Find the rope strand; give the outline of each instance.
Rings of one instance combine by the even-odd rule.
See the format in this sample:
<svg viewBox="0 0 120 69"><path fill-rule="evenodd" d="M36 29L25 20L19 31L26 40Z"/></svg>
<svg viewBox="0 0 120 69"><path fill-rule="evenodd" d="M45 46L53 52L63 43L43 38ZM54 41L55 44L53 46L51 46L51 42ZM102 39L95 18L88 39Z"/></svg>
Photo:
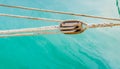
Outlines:
<svg viewBox="0 0 120 69"><path fill-rule="evenodd" d="M12 17L17 18L21 18L34 20L41 20L51 22L62 22L63 20L52 19L44 18L40 18L27 16L16 15L8 14L4 14L0 13L0 16Z"/></svg>
<svg viewBox="0 0 120 69"><path fill-rule="evenodd" d="M94 24L88 25L88 28L100 28L107 27L120 26L120 23L105 23L101 24Z"/></svg>
<svg viewBox="0 0 120 69"><path fill-rule="evenodd" d="M52 10L48 10L37 8L32 8L21 6L13 6L4 4L0 4L0 6L5 7L13 8L17 8L27 10L32 10L46 12L55 13L59 14L63 14L75 16L79 16L91 18L103 19L108 20L120 21L120 18L112 18L99 16L96 16L84 14L80 14L69 12L56 11Z"/></svg>

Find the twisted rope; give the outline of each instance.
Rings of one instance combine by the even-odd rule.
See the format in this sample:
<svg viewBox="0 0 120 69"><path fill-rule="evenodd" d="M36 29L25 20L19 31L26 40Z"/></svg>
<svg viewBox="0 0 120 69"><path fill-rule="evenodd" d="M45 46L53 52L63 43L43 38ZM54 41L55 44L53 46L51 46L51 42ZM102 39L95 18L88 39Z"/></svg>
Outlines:
<svg viewBox="0 0 120 69"><path fill-rule="evenodd" d="M24 16L16 15L8 14L4 14L0 13L0 16L12 17L17 18L21 18L34 20L40 20L52 22L62 22L63 20L52 19L44 18L40 18L28 16Z"/></svg>
<svg viewBox="0 0 120 69"><path fill-rule="evenodd" d="M46 12L55 13L59 14L63 14L75 16L79 16L93 18L102 19L109 20L120 21L120 18L112 18L99 16L96 16L84 14L80 14L69 12L56 11L52 10L48 10L37 8L32 8L21 6L13 6L4 4L0 4L0 6L5 7L13 8L17 8L27 10L32 10Z"/></svg>
<svg viewBox="0 0 120 69"><path fill-rule="evenodd" d="M120 26L120 23L105 23L101 24L94 24L88 25L88 28L100 28L107 27Z"/></svg>

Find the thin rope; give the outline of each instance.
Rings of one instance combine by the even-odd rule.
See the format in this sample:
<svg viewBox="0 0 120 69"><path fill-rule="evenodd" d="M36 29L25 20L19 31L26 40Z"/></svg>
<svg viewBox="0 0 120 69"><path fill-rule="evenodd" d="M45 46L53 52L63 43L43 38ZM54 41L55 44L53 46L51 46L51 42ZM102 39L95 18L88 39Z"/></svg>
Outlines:
<svg viewBox="0 0 120 69"><path fill-rule="evenodd" d="M58 30L59 28L59 26L44 26L46 27L34 28L30 28L20 29L8 30L0 30L0 34L8 34L19 33L23 33L36 32L40 32L53 30Z"/></svg>
<svg viewBox="0 0 120 69"><path fill-rule="evenodd" d="M52 19L44 18L40 18L28 16L15 15L10 14L6 14L0 13L0 16L12 17L17 18L21 18L34 20L40 20L52 22L62 22L63 20Z"/></svg>
<svg viewBox="0 0 120 69"><path fill-rule="evenodd" d="M100 28L107 27L120 26L120 23L105 23L101 24L94 24L88 25L88 28Z"/></svg>
<svg viewBox="0 0 120 69"><path fill-rule="evenodd" d="M69 12L56 11L52 10L48 10L37 8L32 8L21 6L13 6L4 4L0 4L0 6L5 7L13 8L17 8L27 10L32 10L46 12L55 13L59 14L63 14L75 16L79 16L93 18L102 19L109 20L120 21L120 18L112 18L99 16L96 16L84 14L80 14Z"/></svg>

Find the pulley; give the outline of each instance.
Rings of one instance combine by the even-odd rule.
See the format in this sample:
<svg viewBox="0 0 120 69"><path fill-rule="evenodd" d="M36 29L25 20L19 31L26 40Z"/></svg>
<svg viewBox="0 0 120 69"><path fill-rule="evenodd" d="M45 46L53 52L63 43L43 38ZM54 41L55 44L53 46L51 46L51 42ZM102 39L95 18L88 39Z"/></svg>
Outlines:
<svg viewBox="0 0 120 69"><path fill-rule="evenodd" d="M86 25L86 24L80 21L76 20L67 20L69 21L65 21L61 22L60 27L60 31L65 34L78 34L84 32L85 28L84 29L84 25Z"/></svg>

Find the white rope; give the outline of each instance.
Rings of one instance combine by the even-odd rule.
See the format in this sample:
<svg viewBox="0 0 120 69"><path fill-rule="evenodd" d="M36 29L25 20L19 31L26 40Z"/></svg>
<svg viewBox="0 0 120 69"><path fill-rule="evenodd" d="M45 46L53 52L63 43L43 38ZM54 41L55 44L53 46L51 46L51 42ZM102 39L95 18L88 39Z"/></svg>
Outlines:
<svg viewBox="0 0 120 69"><path fill-rule="evenodd" d="M5 38L18 36L36 36L41 35L54 34L60 34L60 32L35 32L37 33L33 32L35 33L25 33L13 34L1 35L0 34L0 38Z"/></svg>
<svg viewBox="0 0 120 69"><path fill-rule="evenodd" d="M24 33L28 32L26 33L33 32L40 32L53 30L58 30L59 28L59 26L44 26L46 27L34 28L30 28L20 29L8 30L0 30L0 34L7 34L20 33Z"/></svg>
<svg viewBox="0 0 120 69"><path fill-rule="evenodd" d="M13 6L4 4L0 4L0 6L5 7L13 8L17 8L27 10L32 10L46 12L55 13L59 14L63 14L76 16L80 16L84 17L95 18L109 20L120 21L120 18L112 18L99 16L96 16L84 14L80 14L69 12L56 11L52 10L48 10L37 8L32 8L21 6Z"/></svg>
<svg viewBox="0 0 120 69"><path fill-rule="evenodd" d="M59 31L55 31L55 30L59 30L59 26L44 26L46 27L34 28L21 29L9 30L0 30L0 38L8 37L21 36L31 36L43 34L60 34L60 32ZM105 23L101 24L95 24L87 25L87 29L86 30L90 28L100 28L107 27L120 26L120 23Z"/></svg>
<svg viewBox="0 0 120 69"><path fill-rule="evenodd" d="M21 18L34 20L40 20L52 22L62 22L63 20L52 19L44 18L40 18L27 16L14 15L10 14L4 14L0 13L0 16L4 16L17 18Z"/></svg>

